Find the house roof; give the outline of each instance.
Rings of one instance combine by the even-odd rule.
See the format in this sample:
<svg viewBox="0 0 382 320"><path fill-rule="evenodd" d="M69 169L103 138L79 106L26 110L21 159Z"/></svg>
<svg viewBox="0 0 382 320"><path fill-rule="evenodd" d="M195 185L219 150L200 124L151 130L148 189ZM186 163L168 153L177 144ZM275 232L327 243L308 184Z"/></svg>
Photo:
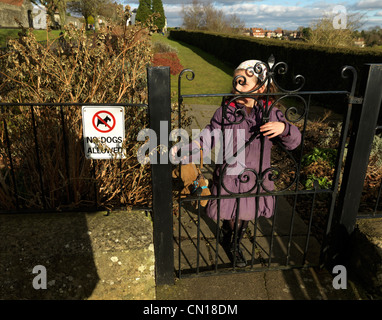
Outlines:
<svg viewBox="0 0 382 320"><path fill-rule="evenodd" d="M252 28L252 31L259 32L263 32L265 31L261 28Z"/></svg>
<svg viewBox="0 0 382 320"><path fill-rule="evenodd" d="M1 3L9 4L10 5L14 5L20 7L21 7L24 1L25 0L0 0Z"/></svg>

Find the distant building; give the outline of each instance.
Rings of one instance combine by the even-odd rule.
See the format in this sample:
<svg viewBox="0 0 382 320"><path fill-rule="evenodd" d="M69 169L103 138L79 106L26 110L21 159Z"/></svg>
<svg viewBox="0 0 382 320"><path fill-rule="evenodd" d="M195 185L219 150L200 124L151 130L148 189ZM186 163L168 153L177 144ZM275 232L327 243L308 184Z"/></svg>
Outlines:
<svg viewBox="0 0 382 320"><path fill-rule="evenodd" d="M280 28L278 28L275 30L274 31L270 30L265 30L261 28L250 28L246 30L244 34L248 35L252 37L261 38L267 37L268 38L275 38L282 39L284 35L284 31Z"/></svg>
<svg viewBox="0 0 382 320"><path fill-rule="evenodd" d="M270 30L259 28L249 28L244 30L243 34L248 36L260 38L272 38L276 39L295 40L300 40L302 36L302 33L298 31L292 31L284 30L280 28L278 28L274 30Z"/></svg>
<svg viewBox="0 0 382 320"><path fill-rule="evenodd" d="M275 32L270 30L266 30L265 32L265 36L268 38L272 38L276 37L276 33Z"/></svg>
<svg viewBox="0 0 382 320"><path fill-rule="evenodd" d="M292 40L299 40L301 37L301 32L295 30L293 31L287 30L283 30L283 39L294 41Z"/></svg>
<svg viewBox="0 0 382 320"><path fill-rule="evenodd" d="M19 26L15 19L21 22L22 26L26 28L43 29L47 29L47 11L45 7L41 5L32 4L30 0L0 0L0 28L19 28ZM83 24L79 18L67 16L65 24L73 24L77 28L81 28ZM52 27L59 28L61 24L59 14L55 12L54 18L55 20Z"/></svg>
<svg viewBox="0 0 382 320"><path fill-rule="evenodd" d="M365 47L365 42L364 38L358 38L354 40L354 45L362 48Z"/></svg>
<svg viewBox="0 0 382 320"><path fill-rule="evenodd" d="M65 25L68 25L72 24L75 28L80 29L83 27L84 23L83 23L81 18L72 16L66 16L65 21ZM100 23L102 23L102 20L100 20Z"/></svg>
<svg viewBox="0 0 382 320"><path fill-rule="evenodd" d="M299 33L297 31L293 31L295 32L290 33L289 37L295 39L299 38Z"/></svg>
<svg viewBox="0 0 382 320"><path fill-rule="evenodd" d="M276 38L282 38L283 34L283 30L280 28L278 28L274 31L275 33Z"/></svg>
<svg viewBox="0 0 382 320"><path fill-rule="evenodd" d="M35 5L32 12L33 14L33 27L36 29L46 29L47 23L47 15L46 8L43 6L39 5Z"/></svg>
<svg viewBox="0 0 382 320"><path fill-rule="evenodd" d="M19 26L15 19L17 19L25 28L33 27L33 6L30 0L0 0L0 28L19 28Z"/></svg>
<svg viewBox="0 0 382 320"><path fill-rule="evenodd" d="M131 17L127 20L126 24L129 25L135 25L135 20L137 11L136 7L135 9L133 9L131 13Z"/></svg>
<svg viewBox="0 0 382 320"><path fill-rule="evenodd" d="M250 28L250 36L254 37L261 38L265 37L265 31L261 28Z"/></svg>

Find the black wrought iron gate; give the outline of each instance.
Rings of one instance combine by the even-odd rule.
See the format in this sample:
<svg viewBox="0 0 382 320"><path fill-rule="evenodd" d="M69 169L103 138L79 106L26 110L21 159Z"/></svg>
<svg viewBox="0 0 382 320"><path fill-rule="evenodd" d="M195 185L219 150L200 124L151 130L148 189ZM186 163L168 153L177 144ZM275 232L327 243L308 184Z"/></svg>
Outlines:
<svg viewBox="0 0 382 320"><path fill-rule="evenodd" d="M178 100L180 107L187 98L187 103L192 103L192 98L204 96L215 97L223 97L221 127L224 147L225 128L231 129L245 120L245 115L239 110L232 111L229 106L231 102L244 97L259 100L259 95L253 92L263 86L267 86L267 91L261 95L265 100L262 123L267 122L274 106L280 103L286 102L284 114L289 123L301 123L301 146L293 151L287 150L280 141L276 142L282 154L276 165L272 163L270 167L262 167L265 139L261 133L253 132L251 137L245 141L244 149L255 139L260 139L260 162L257 168L244 168L236 180L247 187L244 192L230 191L224 183L225 164L216 164L219 178L215 182L215 191L212 195L204 197L195 193L185 198L179 196L174 229L175 270L178 277L191 274L214 274L235 271L258 271L266 269L283 269L331 264L344 248L332 242L331 232L337 232L339 226L350 234L355 224L355 218L361 190L354 193L355 188L360 188L371 145L370 135L375 125L368 128L367 123L376 122L381 102L381 65L366 66L369 76L367 81L364 99L355 97L357 73L354 67L346 66L338 73L344 78L352 77L351 91L302 91L305 80L300 74L293 79L296 89L288 90L278 85L278 77L287 74L288 65L283 62L275 63L273 56L267 63L254 65L252 70L257 74L267 70L267 77L250 93L236 90L229 94L182 94L182 85L183 75L191 82L195 76L192 70L186 69L179 75L178 86ZM301 185L301 163L304 156L305 137L309 114L312 103L317 97L343 101L343 116L340 136L336 150L334 171L331 185L321 188L316 181L310 190ZM248 264L245 268L237 268L235 254L231 258L222 245L222 223L220 218L219 203L228 199L235 199L237 212L240 210L240 201L244 198L255 198L255 205L253 209L255 214L242 241L242 248ZM266 218L259 215L259 203L263 197L274 197L274 216ZM203 200L216 201L218 209L217 219L213 220L207 217L204 208L199 204ZM317 223L317 215L321 215L322 232L312 232ZM324 212L317 212L315 204L319 201L325 201ZM277 87L278 93L270 93L269 86L272 81ZM267 178L275 184L274 190L264 183ZM343 171L344 150L347 149L346 165ZM357 142L353 143L355 135L364 149L360 150ZM237 82L245 79L235 78L233 82L234 89ZM297 205L304 199L304 209ZM236 157L239 150L235 150L230 156ZM349 124L353 125L349 139ZM359 117L354 117L355 107L358 113ZM271 95L275 97L273 101L269 103ZM182 124L179 120L178 126L182 129ZM238 222L238 214L236 214L236 226ZM364 105L359 113L361 103ZM309 205L305 198L309 198ZM300 217L303 210L304 217ZM355 163L356 153L358 158Z"/></svg>

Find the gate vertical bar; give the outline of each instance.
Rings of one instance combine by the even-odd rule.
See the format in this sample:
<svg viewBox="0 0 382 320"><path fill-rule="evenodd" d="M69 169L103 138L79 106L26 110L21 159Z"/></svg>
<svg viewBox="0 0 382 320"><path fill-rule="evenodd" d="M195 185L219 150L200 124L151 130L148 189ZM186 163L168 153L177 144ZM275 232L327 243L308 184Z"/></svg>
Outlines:
<svg viewBox="0 0 382 320"><path fill-rule="evenodd" d="M340 221L340 225L343 226L349 236L353 231L356 223L356 219L358 211L370 154L382 100L382 64L366 64L367 83L364 82L362 89L365 88L362 108L358 120L354 125L354 133L349 143L349 148L345 166L343 180L339 197Z"/></svg>
<svg viewBox="0 0 382 320"><path fill-rule="evenodd" d="M5 138L7 147L7 151L10 167L10 171L12 180L16 203L16 209L19 210L19 196L17 186L14 169L11 150L11 145L7 127L7 125L5 117L3 119ZM1 113L4 114L3 106L1 106Z"/></svg>
<svg viewBox="0 0 382 320"><path fill-rule="evenodd" d="M170 284L174 283L173 221L172 210L172 187L171 166L168 155L168 150L160 149L160 161L156 163L151 163L152 179L153 215L153 232L155 255L156 279L157 285ZM161 145L164 144L168 147L169 141L168 135L171 128L171 100L170 71L169 67L150 67L147 69L148 77L148 100L150 128L155 131L157 139Z"/></svg>
<svg viewBox="0 0 382 320"><path fill-rule="evenodd" d="M40 186L42 194L42 196L43 208L46 209L47 207L46 198L43 181L41 163L40 158L38 140L37 135L36 122L35 124L34 108L32 104L30 107L31 113L32 127L34 135L35 147L37 163L37 165L39 176Z"/></svg>
<svg viewBox="0 0 382 320"><path fill-rule="evenodd" d="M69 159L68 155L69 155L68 149L68 145L65 127L65 119L64 114L63 107L61 104L60 108L61 128L62 126L63 142L64 160L67 179L67 187L66 185L67 193L68 203L70 203L74 202L73 190L71 181L70 177L69 164Z"/></svg>

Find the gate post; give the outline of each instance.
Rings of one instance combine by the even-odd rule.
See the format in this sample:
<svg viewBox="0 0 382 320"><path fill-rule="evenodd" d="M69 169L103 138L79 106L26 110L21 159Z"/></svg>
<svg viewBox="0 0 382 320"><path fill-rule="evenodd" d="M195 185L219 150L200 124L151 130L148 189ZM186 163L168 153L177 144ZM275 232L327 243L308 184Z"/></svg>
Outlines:
<svg viewBox="0 0 382 320"><path fill-rule="evenodd" d="M353 122L353 127L345 163L343 177L336 207L336 222L333 226L332 230L327 230L328 233L323 245L320 260L321 266L325 265L328 270L332 270L333 266L347 264L351 256L353 232L355 228L357 216L370 154L382 100L382 64L367 64L365 67L365 77L361 82L360 92L364 92L363 105L353 108L351 117ZM355 101L354 97L349 97L350 101Z"/></svg>
<svg viewBox="0 0 382 320"><path fill-rule="evenodd" d="M339 197L340 223L350 236L354 230L364 183L374 136L382 100L382 64L366 64L367 77L362 84L361 89L365 91L362 105L356 122L353 116L353 134L350 139L349 145Z"/></svg>
<svg viewBox="0 0 382 320"><path fill-rule="evenodd" d="M151 163L152 179L153 237L155 256L155 263L156 285L174 284L173 222L172 211L172 187L171 164L168 160L168 151L161 150L160 160L155 163ZM170 71L169 67L149 67L147 70L148 92L149 124L151 129L155 131L157 139L160 144L165 143L168 147L169 141L169 134L171 127L171 100ZM160 131L162 121L162 132Z"/></svg>

